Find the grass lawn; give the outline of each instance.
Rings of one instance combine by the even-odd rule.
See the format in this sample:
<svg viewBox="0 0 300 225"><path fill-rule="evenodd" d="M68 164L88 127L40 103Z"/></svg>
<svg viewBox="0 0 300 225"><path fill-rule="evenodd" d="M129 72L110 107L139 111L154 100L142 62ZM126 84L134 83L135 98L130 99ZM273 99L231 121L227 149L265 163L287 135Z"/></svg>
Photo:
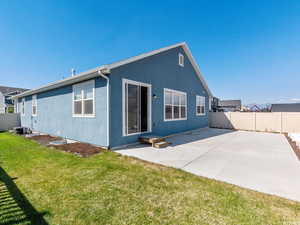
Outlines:
<svg viewBox="0 0 300 225"><path fill-rule="evenodd" d="M298 224L300 220L300 204L281 198L259 193L224 183L196 176L179 170L147 163L111 152L107 152L88 158L83 158L67 153L44 147L32 141L6 133L0 133L0 224L81 224L134 224L138 225L151 224L175 225L226 224L240 225L245 224L257 225L286 224Z"/></svg>

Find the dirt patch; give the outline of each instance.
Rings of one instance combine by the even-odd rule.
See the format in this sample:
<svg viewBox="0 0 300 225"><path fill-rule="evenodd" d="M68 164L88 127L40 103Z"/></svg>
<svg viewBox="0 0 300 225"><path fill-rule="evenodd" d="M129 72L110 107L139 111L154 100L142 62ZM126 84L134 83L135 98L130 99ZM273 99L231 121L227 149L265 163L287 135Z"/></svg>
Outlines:
<svg viewBox="0 0 300 225"><path fill-rule="evenodd" d="M67 144L57 145L49 145L50 142L55 141L64 140L60 137L58 137L47 135L38 135L36 136L28 137L28 139L34 140L41 144L46 146L55 148L56 149L72 153L79 155L83 157L86 157L97 154L101 152L106 150L106 149L89 144L85 143L81 143L79 142Z"/></svg>
<svg viewBox="0 0 300 225"><path fill-rule="evenodd" d="M105 151L105 149L100 147L92 146L94 145L83 143L81 143L77 142L79 143L74 143L59 145L52 145L50 146L54 148L60 150L77 154L83 157L87 157Z"/></svg>
<svg viewBox="0 0 300 225"><path fill-rule="evenodd" d="M62 140L62 138L58 137L56 137L48 135L38 135L36 136L28 137L28 139L34 140L43 145L48 145L49 143L49 142L53 141Z"/></svg>
<svg viewBox="0 0 300 225"><path fill-rule="evenodd" d="M289 134L285 133L284 134L288 141L295 153L298 158L299 161L300 159L300 150L298 146L297 147L296 142L292 141L292 139L287 135Z"/></svg>

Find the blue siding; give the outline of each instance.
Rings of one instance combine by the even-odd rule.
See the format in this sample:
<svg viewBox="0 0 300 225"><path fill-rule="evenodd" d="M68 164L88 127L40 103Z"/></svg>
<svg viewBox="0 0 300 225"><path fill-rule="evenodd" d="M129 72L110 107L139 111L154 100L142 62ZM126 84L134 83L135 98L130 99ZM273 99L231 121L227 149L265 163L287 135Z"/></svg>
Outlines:
<svg viewBox="0 0 300 225"><path fill-rule="evenodd" d="M168 135L170 134L208 126L208 94L197 76L195 71L184 51L181 47L178 47L143 59L132 63L121 66L112 70L110 75L111 83L111 147L127 144L132 142L136 142L139 135L127 136L123 136L122 131L122 79L124 78L140 82L147 83L152 85L152 94L155 94L158 98L152 100L152 133L158 135ZM187 93L187 120L164 122L164 88L172 89L185 92ZM196 116L196 95L205 96L206 98L206 116ZM185 63L184 67L178 66L178 56L179 52L184 55Z"/></svg>
<svg viewBox="0 0 300 225"><path fill-rule="evenodd" d="M102 146L107 146L107 121L106 82L103 78L95 78L95 111L96 115L94 118L74 117L72 115L72 85L67 86L41 93L37 94L37 116L33 117L31 112L32 106L31 96L26 97L25 110L25 116L21 116L21 120L22 126L30 127L34 130L41 132L64 137L84 142L91 143Z"/></svg>
<svg viewBox="0 0 300 225"><path fill-rule="evenodd" d="M178 47L119 67L111 70L110 78L111 88L110 99L111 103L110 112L110 147L136 142L139 135L123 136L122 131L123 124L122 111L122 79L127 79L140 82L147 83L152 85L152 93L158 97L152 100L152 133L163 136L175 133L208 126L208 94L203 86L183 49ZM108 146L107 139L107 93L106 80L99 77L95 79L95 110L96 114L95 118L81 118L72 116L72 85L37 94L37 117L32 117L32 96L26 96L25 112L25 116L21 116L21 120L22 126L30 127L34 130L50 134L64 137L103 146ZM187 93L187 120L173 121L164 122L164 88L172 89ZM196 116L196 95L206 96L206 115L202 116ZM179 52L185 56L185 67L178 66L178 56ZM21 107L21 98L19 101Z"/></svg>

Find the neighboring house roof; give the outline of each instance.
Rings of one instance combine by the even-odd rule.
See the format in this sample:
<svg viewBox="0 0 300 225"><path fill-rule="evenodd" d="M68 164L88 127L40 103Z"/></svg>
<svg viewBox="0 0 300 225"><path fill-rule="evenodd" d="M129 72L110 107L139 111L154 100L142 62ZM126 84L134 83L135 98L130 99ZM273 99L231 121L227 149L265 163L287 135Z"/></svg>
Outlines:
<svg viewBox="0 0 300 225"><path fill-rule="evenodd" d="M252 105L249 109L250 111L257 112L261 111L261 108L257 105Z"/></svg>
<svg viewBox="0 0 300 225"><path fill-rule="evenodd" d="M284 104L272 104L271 108L271 112L300 112L300 103L288 103Z"/></svg>
<svg viewBox="0 0 300 225"><path fill-rule="evenodd" d="M220 100L219 102L219 106L222 107L241 107L241 100Z"/></svg>
<svg viewBox="0 0 300 225"><path fill-rule="evenodd" d="M14 93L19 94L19 93L27 91L28 89L21 88L11 87L4 86L0 86L0 91L3 95L7 96L8 95L12 95Z"/></svg>
<svg viewBox="0 0 300 225"><path fill-rule="evenodd" d="M205 80L200 71L200 69L186 43L182 42L177 44L166 47L146 53L136 56L123 60L110 64L100 66L91 70L81 73L72 77L67 78L63 80L54 82L42 87L30 90L15 96L12 98L17 98L26 96L53 89L67 85L73 84L79 82L93 78L99 76L97 72L102 71L106 72L114 68L139 60L177 47L182 47L184 50L196 72L204 87L210 96L213 96Z"/></svg>

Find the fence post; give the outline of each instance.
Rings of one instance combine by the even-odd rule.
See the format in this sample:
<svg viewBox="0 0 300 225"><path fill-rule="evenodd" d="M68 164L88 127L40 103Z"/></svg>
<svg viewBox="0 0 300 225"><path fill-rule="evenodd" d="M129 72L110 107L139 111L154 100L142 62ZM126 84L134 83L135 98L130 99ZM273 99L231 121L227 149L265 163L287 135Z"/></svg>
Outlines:
<svg viewBox="0 0 300 225"><path fill-rule="evenodd" d="M282 133L282 112L280 112L280 133Z"/></svg>
<svg viewBox="0 0 300 225"><path fill-rule="evenodd" d="M229 114L229 122L230 120L229 126L230 128L228 129L233 129L234 128L232 124L231 113L230 111Z"/></svg>
<svg viewBox="0 0 300 225"><path fill-rule="evenodd" d="M254 131L256 131L256 112L254 112Z"/></svg>

